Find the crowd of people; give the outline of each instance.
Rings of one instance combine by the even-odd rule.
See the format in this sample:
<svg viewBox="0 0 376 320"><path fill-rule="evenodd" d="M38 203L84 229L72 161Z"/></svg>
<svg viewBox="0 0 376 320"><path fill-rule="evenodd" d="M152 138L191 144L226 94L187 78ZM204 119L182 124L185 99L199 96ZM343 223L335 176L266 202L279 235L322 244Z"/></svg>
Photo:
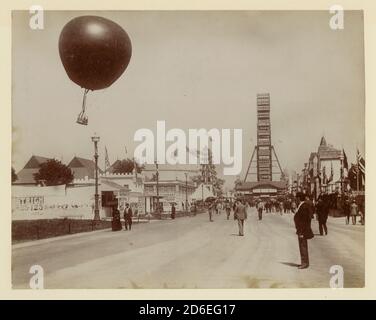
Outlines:
<svg viewBox="0 0 376 320"><path fill-rule="evenodd" d="M333 201L334 197L330 194L320 194L316 200L309 196L303 193L297 193L295 197L291 197L283 199L259 199L255 201L248 201L244 199L239 199L233 202L226 200L224 201L218 200L211 202L208 206L209 221L213 222L213 216L220 213L222 209L225 213L228 221L233 210L234 218L237 222L239 231L239 236L244 236L244 223L248 216L248 212L251 207L255 207L257 212L258 220L262 220L263 213L278 213L282 215L285 213L294 213L293 221L295 225L301 259L301 263L297 268L304 269L309 267L308 240L314 237L311 226L312 220L316 219L318 224L320 236L324 236L328 235L328 229L327 222L330 210L335 208ZM346 224L350 224L350 218L353 225L357 224L357 217L360 217L360 223L364 225L364 204L358 204L359 200L358 201L353 197L349 197L345 199L345 204L342 208L345 214Z"/></svg>
<svg viewBox="0 0 376 320"><path fill-rule="evenodd" d="M304 269L309 267L308 240L314 237L311 227L311 222L316 218L321 236L328 236L328 229L327 222L330 210L337 207L337 202L333 202L337 198L330 194L322 194L316 199L302 193L297 193L295 197L290 197L275 199L270 198L264 199L260 198L256 200L250 201L243 199L232 200L216 199L205 204L208 214L210 223L214 221L214 216L219 214L225 212L227 220L230 220L231 212L233 212L233 217L237 222L239 232L239 236L244 236L244 224L247 219L250 207L255 207L259 221L261 221L264 213L290 214L294 214L293 220L295 225L301 259L301 263L297 268ZM357 222L357 217L360 216L360 223L364 225L364 201L363 203L354 197L348 196L341 198L340 206L345 216L346 224L350 224L350 220L354 226ZM122 211L124 222L124 230L132 230L132 218L137 212L137 206L132 206L127 203ZM113 208L113 231L122 230L121 214L117 206ZM174 203L171 206L171 219L175 219L176 215L176 207ZM196 214L198 204L192 203L192 211Z"/></svg>

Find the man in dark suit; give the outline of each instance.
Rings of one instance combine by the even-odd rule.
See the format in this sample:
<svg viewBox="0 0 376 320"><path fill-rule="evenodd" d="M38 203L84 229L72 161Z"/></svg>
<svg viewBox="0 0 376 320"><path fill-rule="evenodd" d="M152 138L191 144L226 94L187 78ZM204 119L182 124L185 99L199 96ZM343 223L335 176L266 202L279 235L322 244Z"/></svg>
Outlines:
<svg viewBox="0 0 376 320"><path fill-rule="evenodd" d="M175 219L176 211L175 205L173 202L171 209L171 219Z"/></svg>
<svg viewBox="0 0 376 320"><path fill-rule="evenodd" d="M127 203L125 207L124 214L125 231L126 230L131 230L132 222L132 217L133 213L131 208L130 207L128 203Z"/></svg>
<svg viewBox="0 0 376 320"><path fill-rule="evenodd" d="M305 195L302 193L298 193L297 197L299 200L299 204L296 212L294 216L294 220L296 229L296 233L298 236L299 247L301 259L301 265L297 268L301 269L309 268L309 264L308 245L307 240L313 238L313 233L311 227L311 220L310 209L309 205L305 201Z"/></svg>
<svg viewBox="0 0 376 320"><path fill-rule="evenodd" d="M312 220L314 217L315 207L313 203L313 202L309 196L306 196L305 198L305 202L306 202L310 211L310 214Z"/></svg>
<svg viewBox="0 0 376 320"><path fill-rule="evenodd" d="M323 235L325 231L325 235L329 234L328 233L327 227L326 224L328 217L329 209L327 204L325 200L321 197L319 197L316 207L317 215L318 215L319 229L320 235Z"/></svg>
<svg viewBox="0 0 376 320"><path fill-rule="evenodd" d="M239 201L239 202L236 207L234 214L234 216L238 221L239 232L239 236L244 236L244 222L247 218L247 214L245 205Z"/></svg>
<svg viewBox="0 0 376 320"><path fill-rule="evenodd" d="M262 215L264 207L264 205L262 201L258 201L260 202L257 202L256 206L258 213L258 220L262 220Z"/></svg>

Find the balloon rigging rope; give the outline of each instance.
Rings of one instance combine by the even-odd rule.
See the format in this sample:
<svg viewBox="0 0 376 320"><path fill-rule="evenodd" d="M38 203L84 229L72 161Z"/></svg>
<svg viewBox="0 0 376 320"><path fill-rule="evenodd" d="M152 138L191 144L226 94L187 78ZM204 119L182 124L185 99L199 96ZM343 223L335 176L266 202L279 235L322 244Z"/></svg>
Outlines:
<svg viewBox="0 0 376 320"><path fill-rule="evenodd" d="M89 89L85 89L84 92L83 98L82 109L82 113L85 113L86 105L86 98L87 94L89 91Z"/></svg>

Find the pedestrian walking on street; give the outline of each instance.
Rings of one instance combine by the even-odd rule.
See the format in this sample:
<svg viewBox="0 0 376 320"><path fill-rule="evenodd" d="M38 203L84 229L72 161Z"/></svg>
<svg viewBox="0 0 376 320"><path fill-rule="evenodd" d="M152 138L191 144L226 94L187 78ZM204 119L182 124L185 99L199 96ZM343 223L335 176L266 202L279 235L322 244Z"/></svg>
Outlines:
<svg viewBox="0 0 376 320"><path fill-rule="evenodd" d="M209 221L212 222L213 222L212 217L213 212L215 204L214 201L211 205L210 203L208 209L209 217Z"/></svg>
<svg viewBox="0 0 376 320"><path fill-rule="evenodd" d="M291 209L292 203L291 199L288 199L286 202L286 209L287 213L291 213Z"/></svg>
<svg viewBox="0 0 376 320"><path fill-rule="evenodd" d="M131 230L132 222L132 217L133 213L131 208L130 207L128 203L125 205L124 216L125 230Z"/></svg>
<svg viewBox="0 0 376 320"><path fill-rule="evenodd" d="M309 267L309 263L308 244L307 240L312 239L314 236L311 227L311 222L310 209L305 201L305 195L302 193L298 193L297 196L300 202L297 208L297 210L294 216L294 221L296 229L296 234L298 235L299 251L300 251L301 263L298 268L300 269L304 269Z"/></svg>
<svg viewBox="0 0 376 320"><path fill-rule="evenodd" d="M234 213L234 217L237 219L238 223L239 232L239 236L244 236L244 222L247 218L246 206L241 202L239 201L237 205Z"/></svg>
<svg viewBox="0 0 376 320"><path fill-rule="evenodd" d="M258 202L256 206L258 213L258 220L262 220L262 215L264 206L262 202L260 202L262 201Z"/></svg>
<svg viewBox="0 0 376 320"><path fill-rule="evenodd" d="M348 225L350 220L350 201L348 197L346 195L342 201L342 205L345 216L345 220L347 226Z"/></svg>
<svg viewBox="0 0 376 320"><path fill-rule="evenodd" d="M171 209L171 219L175 219L176 211L175 205L173 202Z"/></svg>
<svg viewBox="0 0 376 320"><path fill-rule="evenodd" d="M361 226L362 225L364 225L365 221L365 217L363 212L361 211L359 211L360 219Z"/></svg>
<svg viewBox="0 0 376 320"><path fill-rule="evenodd" d="M365 207L364 198L360 203L358 209L359 215L361 216L361 220L360 221L363 226L365 223Z"/></svg>
<svg viewBox="0 0 376 320"><path fill-rule="evenodd" d="M227 220L229 220L231 211L231 207L229 202L227 202L226 205L225 209L226 211Z"/></svg>
<svg viewBox="0 0 376 320"><path fill-rule="evenodd" d="M279 205L279 210L281 217L283 215L283 211L284 209L282 200L280 203L279 201L278 207Z"/></svg>
<svg viewBox="0 0 376 320"><path fill-rule="evenodd" d="M291 203L291 209L292 213L295 213L297 208L296 204L296 200L294 198Z"/></svg>
<svg viewBox="0 0 376 320"><path fill-rule="evenodd" d="M325 235L329 234L328 233L327 225L326 225L328 217L329 209L329 208L326 202L325 202L320 196L316 205L316 209L318 220L319 225L319 229L320 235L323 235L325 231Z"/></svg>
<svg viewBox="0 0 376 320"><path fill-rule="evenodd" d="M216 214L219 214L220 206L219 202L215 204L215 208Z"/></svg>
<svg viewBox="0 0 376 320"><path fill-rule="evenodd" d="M193 205L193 211L195 217L197 214L197 205L195 201Z"/></svg>
<svg viewBox="0 0 376 320"><path fill-rule="evenodd" d="M358 205L357 205L355 200L353 200L351 205L350 206L350 213L352 220L352 224L355 225L356 223L356 217L358 213Z"/></svg>
<svg viewBox="0 0 376 320"><path fill-rule="evenodd" d="M117 231L122 230L122 226L121 221L120 212L117 207L118 206L113 206L112 209L112 217L113 215L112 222L112 231Z"/></svg>

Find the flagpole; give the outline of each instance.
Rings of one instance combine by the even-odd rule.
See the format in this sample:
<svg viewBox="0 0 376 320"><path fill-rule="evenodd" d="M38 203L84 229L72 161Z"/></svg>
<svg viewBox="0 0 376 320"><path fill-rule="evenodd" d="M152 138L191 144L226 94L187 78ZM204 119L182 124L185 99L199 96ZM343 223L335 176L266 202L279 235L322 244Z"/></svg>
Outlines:
<svg viewBox="0 0 376 320"><path fill-rule="evenodd" d="M356 153L357 157L356 155L357 159L357 191L359 191L359 158L358 154L359 152L357 148L357 155Z"/></svg>
<svg viewBox="0 0 376 320"><path fill-rule="evenodd" d="M106 154L105 154L104 159L104 175L106 175ZM105 153L106 153L106 146L105 148Z"/></svg>
<svg viewBox="0 0 376 320"><path fill-rule="evenodd" d="M342 147L342 149L340 159L340 190L341 196L344 192L343 182L344 178L344 151Z"/></svg>

